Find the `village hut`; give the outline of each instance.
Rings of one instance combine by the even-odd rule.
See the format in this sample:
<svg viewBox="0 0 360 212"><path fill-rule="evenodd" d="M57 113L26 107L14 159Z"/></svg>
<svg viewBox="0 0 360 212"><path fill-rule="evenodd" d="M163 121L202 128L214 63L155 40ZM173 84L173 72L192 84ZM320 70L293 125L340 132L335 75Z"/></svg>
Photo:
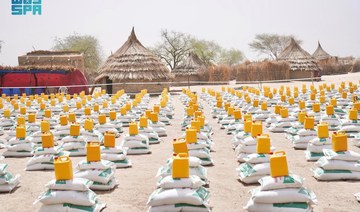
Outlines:
<svg viewBox="0 0 360 212"><path fill-rule="evenodd" d="M159 58L141 44L135 34L134 27L127 41L113 54L109 56L103 65L99 68L99 76L95 78L95 83L104 83L109 84L106 87L108 93L115 93L119 90L123 89L128 93L135 93L139 92L143 89L147 89L149 93L159 93L165 88L169 87L168 81L171 80L171 74L167 67L161 62ZM153 84L144 84L147 82L156 82Z"/></svg>
<svg viewBox="0 0 360 212"><path fill-rule="evenodd" d="M318 42L318 46L316 50L315 51L312 56L313 56L313 58L319 61L326 60L330 59L331 58L333 57L325 51L322 47L320 43L321 42Z"/></svg>
<svg viewBox="0 0 360 212"><path fill-rule="evenodd" d="M285 61L289 63L290 69L290 79L298 79L302 78L319 77L320 75L320 68L317 63L316 61L308 52L301 48L299 44L293 39L292 38L290 43L279 56L278 59L280 61Z"/></svg>
<svg viewBox="0 0 360 212"><path fill-rule="evenodd" d="M175 81L179 82L190 81L200 81L201 79L201 75L203 75L206 70L206 66L204 62L194 53L189 53L188 57L177 67L173 70L172 71Z"/></svg>

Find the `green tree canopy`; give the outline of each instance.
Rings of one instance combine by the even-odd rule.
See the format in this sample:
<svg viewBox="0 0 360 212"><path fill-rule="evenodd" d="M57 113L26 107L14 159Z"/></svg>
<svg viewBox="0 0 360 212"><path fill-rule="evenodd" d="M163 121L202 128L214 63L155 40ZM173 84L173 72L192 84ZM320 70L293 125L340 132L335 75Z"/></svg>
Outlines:
<svg viewBox="0 0 360 212"><path fill-rule="evenodd" d="M252 41L249 45L252 50L259 53L260 54L264 54L273 59L277 59L280 53L290 44L291 38L294 38L300 45L302 41L296 38L292 35L284 35L272 34L264 33L262 34L257 34L255 37L254 41Z"/></svg>

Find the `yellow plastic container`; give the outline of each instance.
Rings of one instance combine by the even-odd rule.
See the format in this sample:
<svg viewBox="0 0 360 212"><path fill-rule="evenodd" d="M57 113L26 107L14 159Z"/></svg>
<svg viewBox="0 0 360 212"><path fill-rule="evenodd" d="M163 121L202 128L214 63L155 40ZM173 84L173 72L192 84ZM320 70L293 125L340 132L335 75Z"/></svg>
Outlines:
<svg viewBox="0 0 360 212"><path fill-rule="evenodd" d="M280 114L282 118L287 118L288 116L288 109L284 107L280 109Z"/></svg>
<svg viewBox="0 0 360 212"><path fill-rule="evenodd" d="M306 114L306 112L302 111L301 110L298 114L298 121L303 124L305 120Z"/></svg>
<svg viewBox="0 0 360 212"><path fill-rule="evenodd" d="M248 120L252 121L252 115L248 113L244 114L244 118L243 116L244 121L248 121Z"/></svg>
<svg viewBox="0 0 360 212"><path fill-rule="evenodd" d="M262 122L260 121L256 121L252 123L251 130L251 136L253 137L257 137L257 136L262 134L263 132Z"/></svg>
<svg viewBox="0 0 360 212"><path fill-rule="evenodd" d="M120 110L120 114L122 115L126 115L127 113L126 107L121 107Z"/></svg>
<svg viewBox="0 0 360 212"><path fill-rule="evenodd" d="M188 154L186 153L180 153L173 157L172 172L172 178L188 178L189 176L189 161Z"/></svg>
<svg viewBox="0 0 360 212"><path fill-rule="evenodd" d="M334 106L332 105L327 105L326 108L326 114L329 116L334 115Z"/></svg>
<svg viewBox="0 0 360 212"><path fill-rule="evenodd" d="M276 151L270 158L270 173L271 177L276 178L274 177L288 176L289 174L288 170L288 166L286 157L286 153L283 151Z"/></svg>
<svg viewBox="0 0 360 212"><path fill-rule="evenodd" d="M6 118L10 118L11 113L9 109L4 109L3 114L4 117Z"/></svg>
<svg viewBox="0 0 360 212"><path fill-rule="evenodd" d="M137 123L133 122L132 121L129 125L129 134L132 135L138 135L138 127Z"/></svg>
<svg viewBox="0 0 360 212"><path fill-rule="evenodd" d="M20 114L24 114L22 115L26 114L26 107L20 107Z"/></svg>
<svg viewBox="0 0 360 212"><path fill-rule="evenodd" d="M80 125L76 123L75 124L71 124L70 127L70 136L79 136L80 134Z"/></svg>
<svg viewBox="0 0 360 212"><path fill-rule="evenodd" d="M314 103L313 102L312 107L313 112L317 113L320 112L320 104L318 103Z"/></svg>
<svg viewBox="0 0 360 212"><path fill-rule="evenodd" d="M321 103L325 103L326 101L325 96L320 96L319 99L320 104Z"/></svg>
<svg viewBox="0 0 360 212"><path fill-rule="evenodd" d="M54 138L53 134L49 131L47 132L43 132L41 137L42 141L42 147L45 148L50 148L54 147Z"/></svg>
<svg viewBox="0 0 360 212"><path fill-rule="evenodd" d="M84 114L87 116L91 115L91 108L90 107L86 107L85 109L84 107Z"/></svg>
<svg viewBox="0 0 360 212"><path fill-rule="evenodd" d="M244 132L246 133L250 133L251 131L253 122L250 120L246 120L244 123Z"/></svg>
<svg viewBox="0 0 360 212"><path fill-rule="evenodd" d="M105 124L106 122L106 115L104 114L99 114L98 119L99 124Z"/></svg>
<svg viewBox="0 0 360 212"><path fill-rule="evenodd" d="M304 126L305 129L314 129L314 117L305 117Z"/></svg>
<svg viewBox="0 0 360 212"><path fill-rule="evenodd" d="M310 96L310 100L315 100L316 98L316 94L315 93L311 93Z"/></svg>
<svg viewBox="0 0 360 212"><path fill-rule="evenodd" d="M216 104L217 109L218 108L222 108L222 101L220 100L218 100Z"/></svg>
<svg viewBox="0 0 360 212"><path fill-rule="evenodd" d="M62 107L63 111L64 112L68 112L69 110L69 106L67 105L65 105Z"/></svg>
<svg viewBox="0 0 360 212"><path fill-rule="evenodd" d="M348 150L347 137L346 132L344 131L337 131L339 132L334 132L332 135L332 148L335 152L346 151Z"/></svg>
<svg viewBox="0 0 360 212"><path fill-rule="evenodd" d="M82 106L81 102L76 102L76 107L77 109L81 109L82 107Z"/></svg>
<svg viewBox="0 0 360 212"><path fill-rule="evenodd" d="M115 133L109 132L105 132L104 137L104 146L110 148L116 147L115 146L116 142L115 141Z"/></svg>
<svg viewBox="0 0 360 212"><path fill-rule="evenodd" d="M51 118L52 114L51 110L49 109L45 109L44 114L45 117L47 118Z"/></svg>
<svg viewBox="0 0 360 212"><path fill-rule="evenodd" d="M68 125L68 117L65 115L61 115L60 118L60 125L63 126Z"/></svg>
<svg viewBox="0 0 360 212"><path fill-rule="evenodd" d="M261 105L261 110L266 111L268 107L268 106L267 102L262 102Z"/></svg>
<svg viewBox="0 0 360 212"><path fill-rule="evenodd" d="M292 105L296 102L295 101L293 97L289 97L288 102L291 106Z"/></svg>
<svg viewBox="0 0 360 212"><path fill-rule="evenodd" d="M154 112L151 112L150 117L151 121L155 123L158 122L158 113Z"/></svg>
<svg viewBox="0 0 360 212"><path fill-rule="evenodd" d="M145 110L145 116L150 119L151 114L151 110Z"/></svg>
<svg viewBox="0 0 360 212"><path fill-rule="evenodd" d="M259 105L259 100L258 99L254 99L253 102L253 107L258 107Z"/></svg>
<svg viewBox="0 0 360 212"><path fill-rule="evenodd" d="M186 129L186 136L185 138L187 143L196 143L197 141L197 130L192 128L188 128L190 129Z"/></svg>
<svg viewBox="0 0 360 212"><path fill-rule="evenodd" d="M99 105L98 104L94 104L93 109L96 113L97 112L99 111Z"/></svg>
<svg viewBox="0 0 360 212"><path fill-rule="evenodd" d="M25 125L26 121L24 116L20 115L21 116L18 116L17 120L17 124L20 125Z"/></svg>
<svg viewBox="0 0 360 212"><path fill-rule="evenodd" d="M43 120L40 122L41 128L41 130L42 132L46 132L50 131L50 125L49 121Z"/></svg>
<svg viewBox="0 0 360 212"><path fill-rule="evenodd" d="M342 98L345 99L347 98L347 92L342 92Z"/></svg>
<svg viewBox="0 0 360 212"><path fill-rule="evenodd" d="M173 150L174 154L184 153L188 153L188 149L186 140L184 139L174 139L173 142Z"/></svg>
<svg viewBox="0 0 360 212"><path fill-rule="evenodd" d="M358 111L354 108L349 110L349 115L348 116L349 120L350 120L354 121L358 119Z"/></svg>
<svg viewBox="0 0 360 212"><path fill-rule="evenodd" d="M353 105L354 108L359 111L360 109L360 102L355 102Z"/></svg>
<svg viewBox="0 0 360 212"><path fill-rule="evenodd" d="M28 113L28 122L30 123L34 123L36 120L36 115L34 113L30 113L29 115Z"/></svg>
<svg viewBox="0 0 360 212"><path fill-rule="evenodd" d="M305 101L301 100L300 102L299 100L299 109L305 109Z"/></svg>
<svg viewBox="0 0 360 212"><path fill-rule="evenodd" d="M286 100L286 96L285 95L281 95L280 99L281 99L282 102L285 102Z"/></svg>
<svg viewBox="0 0 360 212"><path fill-rule="evenodd" d="M131 103L129 102L127 102L125 106L127 111L130 111L131 109Z"/></svg>
<svg viewBox="0 0 360 212"><path fill-rule="evenodd" d="M263 134L257 137L257 141L256 152L259 154L269 154L270 152L270 136L267 134Z"/></svg>
<svg viewBox="0 0 360 212"><path fill-rule="evenodd" d="M143 128L147 128L148 126L148 118L146 116L142 116L141 118L140 116L140 127Z"/></svg>
<svg viewBox="0 0 360 212"><path fill-rule="evenodd" d="M203 116L198 116L197 119L199 122L200 123L200 127L204 127L205 125L205 117Z"/></svg>
<svg viewBox="0 0 360 212"><path fill-rule="evenodd" d="M195 129L196 129L197 132L200 132L200 127L201 129L200 122L201 121L196 120L192 120L191 123L191 127Z"/></svg>
<svg viewBox="0 0 360 212"><path fill-rule="evenodd" d="M329 136L328 123L324 122L322 122L318 124L317 127L317 134L319 138L328 138Z"/></svg>
<svg viewBox="0 0 360 212"><path fill-rule="evenodd" d="M115 120L117 115L116 116L116 111L113 110L109 112L109 116L110 120L114 121Z"/></svg>
<svg viewBox="0 0 360 212"><path fill-rule="evenodd" d="M237 110L234 110L234 116L235 120L239 120L243 117L241 117L241 112L238 108Z"/></svg>
<svg viewBox="0 0 360 212"><path fill-rule="evenodd" d="M101 160L100 147L100 142L87 142L86 147L86 160L89 162L96 162Z"/></svg>
<svg viewBox="0 0 360 212"><path fill-rule="evenodd" d="M337 100L335 98L331 98L333 99L330 99L330 104L334 106L335 108L337 105Z"/></svg>
<svg viewBox="0 0 360 212"><path fill-rule="evenodd" d="M69 113L68 116L69 121L72 122L76 122L76 117L75 113Z"/></svg>
<svg viewBox="0 0 360 212"><path fill-rule="evenodd" d="M275 105L274 108L275 115L276 114L280 115L280 111L282 107L281 105Z"/></svg>
<svg viewBox="0 0 360 212"><path fill-rule="evenodd" d="M186 111L187 116L193 116L194 112L193 107L188 107L187 106Z"/></svg>
<svg viewBox="0 0 360 212"><path fill-rule="evenodd" d="M104 101L102 105L103 108L108 108L108 102L106 101Z"/></svg>
<svg viewBox="0 0 360 212"><path fill-rule="evenodd" d="M160 106L156 104L156 105L153 106L153 111L159 113L160 111Z"/></svg>
<svg viewBox="0 0 360 212"><path fill-rule="evenodd" d="M26 136L26 129L24 125L20 125L22 126L17 126L16 129L16 138L20 139L24 139Z"/></svg>
<svg viewBox="0 0 360 212"><path fill-rule="evenodd" d="M227 112L228 114L228 116L233 116L234 112L234 107L229 107Z"/></svg>
<svg viewBox="0 0 360 212"><path fill-rule="evenodd" d="M54 168L55 176L56 180L72 180L73 178L73 173L72 164L71 160L69 156L61 156L57 158L55 158L54 163Z"/></svg>
<svg viewBox="0 0 360 212"><path fill-rule="evenodd" d="M84 122L84 129L88 131L94 130L93 129L94 125L94 121L91 119L86 119Z"/></svg>

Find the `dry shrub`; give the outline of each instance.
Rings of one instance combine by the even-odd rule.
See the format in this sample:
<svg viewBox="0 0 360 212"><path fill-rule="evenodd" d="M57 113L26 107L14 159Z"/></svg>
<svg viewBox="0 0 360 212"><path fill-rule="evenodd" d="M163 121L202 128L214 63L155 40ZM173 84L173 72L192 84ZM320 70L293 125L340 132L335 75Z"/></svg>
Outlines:
<svg viewBox="0 0 360 212"><path fill-rule="evenodd" d="M244 63L234 66L229 66L223 65L212 67L208 69L209 77L209 81L226 81L230 80L247 81L256 81L273 80L277 80L288 79L290 75L289 67L288 63L284 62L272 61L267 61L255 62L245 61Z"/></svg>
<svg viewBox="0 0 360 212"><path fill-rule="evenodd" d="M322 70L321 71L321 75L328 75L345 74L352 70L351 69L352 65L350 64L345 64L338 62L337 58L333 58L326 60L318 62L318 63Z"/></svg>
<svg viewBox="0 0 360 212"><path fill-rule="evenodd" d="M355 60L351 68L351 72L360 72L360 58L359 58Z"/></svg>

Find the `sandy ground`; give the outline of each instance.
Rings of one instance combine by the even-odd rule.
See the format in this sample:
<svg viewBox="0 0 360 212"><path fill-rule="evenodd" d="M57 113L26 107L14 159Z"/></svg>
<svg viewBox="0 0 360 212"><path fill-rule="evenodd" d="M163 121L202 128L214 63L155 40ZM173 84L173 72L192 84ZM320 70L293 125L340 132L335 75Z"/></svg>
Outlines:
<svg viewBox="0 0 360 212"><path fill-rule="evenodd" d="M159 167L172 155L172 147L171 140L184 134L180 129L180 123L184 114L183 107L177 95L173 95L173 103L175 107L175 117L172 121L172 125L167 127L168 136L163 138L164 142L151 146L152 154L137 156L128 156L133 164L133 168L123 169L117 169L116 175L119 185L115 190L107 192L97 192L101 201L107 203L106 211L147 211L146 203L149 196L155 188L156 180L155 176ZM203 102L205 115L214 129L213 139L215 143L215 151L211 153L216 165L208 168L208 177L210 181L210 188L211 196L210 201L213 211L245 211L241 208L246 204L250 197L249 191L257 185L246 186L239 182L235 170L238 164L235 159L235 154L231 147L231 136L225 133L211 116L209 107ZM319 182L314 179L310 170L314 166L312 162L306 162L304 152L300 150L294 150L283 134L270 133L272 145L278 150L283 150L287 152L289 167L291 172L306 178L305 186L314 191L318 199L318 205L314 206L314 211L360 211L360 204L355 199L353 194L360 191L360 182L341 181L337 182ZM25 165L29 158L7 158L2 161L9 164L11 173L21 175L20 187L10 194L0 194L1 211L36 211L41 207L40 203L33 205L34 200L45 190L45 184L55 177L53 171L44 171L28 172L24 171ZM323 77L324 81L319 83L325 83L347 81L359 82L360 74L350 74L344 75ZM268 85L272 87L300 85L304 82L291 82L287 83L272 83ZM73 157L74 166L85 157ZM359 152L360 150L349 142L350 149ZM202 86L192 86L192 90L199 92ZM158 98L153 98L151 104L157 102ZM211 86L219 91L221 86ZM0 149L0 153L5 151Z"/></svg>

